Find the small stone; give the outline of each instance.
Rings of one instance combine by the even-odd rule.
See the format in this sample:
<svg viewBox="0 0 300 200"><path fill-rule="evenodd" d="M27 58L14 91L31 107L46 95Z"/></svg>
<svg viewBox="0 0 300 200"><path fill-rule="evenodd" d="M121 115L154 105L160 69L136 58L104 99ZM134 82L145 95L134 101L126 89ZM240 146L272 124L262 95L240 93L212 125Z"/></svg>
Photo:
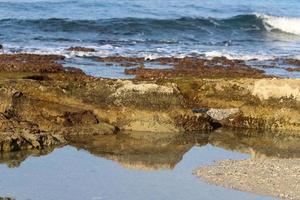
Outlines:
<svg viewBox="0 0 300 200"><path fill-rule="evenodd" d="M208 115L214 119L215 119L219 121L226 119L235 114L239 112L239 109L238 108L224 109L218 109L212 108L207 111L207 113Z"/></svg>

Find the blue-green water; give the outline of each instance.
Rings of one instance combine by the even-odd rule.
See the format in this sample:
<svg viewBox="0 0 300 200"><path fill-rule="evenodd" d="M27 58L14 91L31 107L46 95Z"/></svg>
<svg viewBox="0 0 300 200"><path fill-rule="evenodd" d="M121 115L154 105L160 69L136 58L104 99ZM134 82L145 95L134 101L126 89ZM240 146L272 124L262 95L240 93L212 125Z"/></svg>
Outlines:
<svg viewBox="0 0 300 200"><path fill-rule="evenodd" d="M272 199L268 197L223 188L204 183L192 173L200 166L211 164L216 160L231 159L244 159L250 157L246 154L229 151L203 143L199 145L187 142L180 143L180 140L172 144L172 138L163 142L140 139L112 138L106 139L101 137L82 145L68 146L55 150L46 156L25 158L31 154L20 156L18 152L10 156L11 160L1 158L0 172L0 196L7 196L14 197L18 200L55 200L59 199L66 200L143 200L180 200L184 199L189 200L243 199L247 200ZM12 165L19 162L20 166ZM7 165L13 167L8 169Z"/></svg>
<svg viewBox="0 0 300 200"><path fill-rule="evenodd" d="M202 165L207 163L211 163L214 159L239 158L247 157L245 156L224 151L210 147L202 148L195 147L188 152L180 163L172 170L144 171L125 168L118 164L100 157L93 156L84 151L78 151L72 147L64 147L66 148L58 149L49 155L37 158L35 157L27 159L19 168L8 168L5 166L0 166L1 175L0 190L0 195L7 196L12 196L20 200L24 200L28 199L35 200L55 200L59 199L66 200L142 200L164 200L169 199L178 200L185 199L189 200L200 199L212 200L219 199L260 199L260 196L250 194L226 189L220 187L212 186L202 182L192 174L193 170Z"/></svg>
<svg viewBox="0 0 300 200"><path fill-rule="evenodd" d="M0 42L4 43L9 51L23 51L66 54L71 57L75 56L65 51L65 48L76 45L93 47L97 49L96 55L105 56L117 54L139 56L179 56L193 54L197 54L209 56L222 55L230 57L246 59L256 58L261 59L280 56L288 56L292 57L300 55L300 16L299 12L300 6L299 1L293 0L278 1L274 0L247 0L243 1L233 0L213 0L209 1L199 0L192 1L188 0L124 0L120 1L108 0L20 0L8 1L0 0Z"/></svg>
<svg viewBox="0 0 300 200"><path fill-rule="evenodd" d="M216 161L231 159L237 160L255 157L300 158L299 137L281 137L272 135L243 133L223 130L211 133L190 134L131 133L108 136L97 136L77 138L67 146L53 150L49 150L8 153L0 155L0 196L9 196L14 197L18 200L55 200L59 199L66 200L121 200L125 199L136 200L164 200L168 199L177 200L194 200L243 199L247 200L270 199L274 198L224 188L207 184L192 173L201 166L212 164Z"/></svg>

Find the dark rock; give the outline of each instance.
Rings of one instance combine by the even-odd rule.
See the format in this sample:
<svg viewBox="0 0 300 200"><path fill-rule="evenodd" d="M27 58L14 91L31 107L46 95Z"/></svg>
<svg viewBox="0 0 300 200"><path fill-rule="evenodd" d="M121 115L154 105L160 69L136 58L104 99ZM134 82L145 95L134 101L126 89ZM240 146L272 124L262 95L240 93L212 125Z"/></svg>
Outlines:
<svg viewBox="0 0 300 200"><path fill-rule="evenodd" d="M285 70L292 72L300 72L300 67L295 67L297 68L286 68Z"/></svg>
<svg viewBox="0 0 300 200"><path fill-rule="evenodd" d="M300 60L296 59L288 58L290 59L286 59L285 58L284 63L297 66L300 66Z"/></svg>
<svg viewBox="0 0 300 200"><path fill-rule="evenodd" d="M56 61L64 59L64 57L63 56L55 55L46 55L26 54L1 54L0 57L0 71L4 72L34 72L51 73L64 71L63 66L60 64L56 63Z"/></svg>
<svg viewBox="0 0 300 200"><path fill-rule="evenodd" d="M187 132L191 132L205 130L212 130L214 129L213 125L213 121L208 115L204 114L198 114L194 115L181 115L176 117L175 120L177 126L181 128L185 131Z"/></svg>
<svg viewBox="0 0 300 200"><path fill-rule="evenodd" d="M64 116L63 116L65 120L65 125L68 126L85 125L98 124L99 122L99 121L95 115L94 115L92 111L83 111L79 112L65 112Z"/></svg>
<svg viewBox="0 0 300 200"><path fill-rule="evenodd" d="M210 109L208 108L196 108L191 110L193 111L191 112L196 113L205 113Z"/></svg>
<svg viewBox="0 0 300 200"><path fill-rule="evenodd" d="M78 68L74 67L64 67L64 69L68 72L77 74L81 74L84 75L85 74L84 71Z"/></svg>
<svg viewBox="0 0 300 200"><path fill-rule="evenodd" d="M7 114L0 113L0 151L13 151L29 149L41 149L47 147L60 145L65 143L64 137L50 133L44 132L40 130L38 125L31 122L25 121L21 121L16 117L10 114L7 118Z"/></svg>
<svg viewBox="0 0 300 200"><path fill-rule="evenodd" d="M32 76L27 76L23 77L23 79L27 79L39 81L50 80L50 78L46 75L30 75Z"/></svg>
<svg viewBox="0 0 300 200"><path fill-rule="evenodd" d="M125 69L125 73L131 75L136 75L136 79L148 79L161 78L182 77L187 76L207 78L241 77L251 77L255 78L266 77L263 73L264 71L252 68L244 63L244 61L238 60L230 60L224 57L216 57L210 60L208 59L190 57L186 57L186 58L170 60L166 59L164 62L171 61L167 64L172 64L174 67L171 69L151 69L143 68Z"/></svg>
<svg viewBox="0 0 300 200"><path fill-rule="evenodd" d="M66 50L70 51L74 51L89 52L95 52L95 49L91 48L82 47L78 46L74 47L70 47L69 49Z"/></svg>
<svg viewBox="0 0 300 200"><path fill-rule="evenodd" d="M106 62L123 63L141 63L145 61L146 60L142 57L130 57L116 56L112 56L110 57L99 57L95 59L98 61L102 62Z"/></svg>

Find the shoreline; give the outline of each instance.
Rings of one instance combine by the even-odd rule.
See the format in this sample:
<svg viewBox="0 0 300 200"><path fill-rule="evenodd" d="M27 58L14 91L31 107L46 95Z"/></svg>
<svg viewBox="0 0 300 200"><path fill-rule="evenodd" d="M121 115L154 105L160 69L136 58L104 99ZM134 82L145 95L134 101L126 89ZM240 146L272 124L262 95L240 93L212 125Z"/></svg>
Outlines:
<svg viewBox="0 0 300 200"><path fill-rule="evenodd" d="M300 199L300 163L300 159L287 159L265 158L263 159L251 159L235 161L237 160L228 160L216 162L215 164L208 166L201 167L194 173L201 179L210 184L221 186L232 189L264 195L268 195L285 199Z"/></svg>
<svg viewBox="0 0 300 200"><path fill-rule="evenodd" d="M299 199L300 173L298 167L300 163L296 138L300 138L300 79L281 78L265 75L263 71L251 68L245 62L218 57L211 60L199 58L162 58L147 62L172 66L172 68L150 69L144 68L145 59L117 57L102 59L96 58L109 68L113 62L123 66L125 73L136 75L133 80L98 78L86 75L82 70L60 64L65 58L60 56L48 55L17 54L9 55L1 54L0 61L0 150L3 154L11 152L30 150L32 155L38 152L47 154L57 147L72 145L78 149L84 149L91 153L119 163L125 168L149 170L164 169L173 169L187 151L194 145L211 145L222 148L250 154L252 159L241 161L221 161L214 165L201 168L195 173L209 183L240 190L288 198ZM295 183L295 187L280 187L277 183L281 179L285 180L286 185ZM11 164L18 165L29 156L25 154ZM141 132L141 135L126 136L126 131ZM272 138L264 137L264 132ZM273 156L283 158L268 158ZM99 146L104 148L97 150Z"/></svg>
<svg viewBox="0 0 300 200"><path fill-rule="evenodd" d="M47 200L56 199L157 199L188 200L203 199L208 200L225 199L261 200L280 199L300 200L300 3L294 0L261 2L257 0L247 2L239 1L163 1L151 2L143 0L118 1L72 0L26 0L0 1L0 170L0 200L41 199Z"/></svg>

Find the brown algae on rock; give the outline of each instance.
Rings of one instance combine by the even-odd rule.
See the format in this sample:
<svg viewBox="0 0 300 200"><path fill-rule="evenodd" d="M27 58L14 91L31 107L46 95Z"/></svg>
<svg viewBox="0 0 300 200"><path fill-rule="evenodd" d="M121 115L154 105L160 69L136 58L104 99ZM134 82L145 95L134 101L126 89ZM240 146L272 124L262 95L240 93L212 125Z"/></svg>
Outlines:
<svg viewBox="0 0 300 200"><path fill-rule="evenodd" d="M192 68L189 75L183 73L179 77L176 71L166 79L159 76L152 80L121 80L97 78L88 76L81 72L74 69L70 70L57 63L62 57L47 55L16 54L12 55L1 55L0 62L3 69L0 73L0 112L5 116L7 121L15 123L14 128L23 129L21 123L34 124L39 133L60 135L64 137L71 135L89 135L114 134L121 130L159 132L192 132L204 130L213 130L222 126L228 127L258 129L263 130L300 130L299 79L281 79L267 78L259 71L253 70L240 61L231 61L224 58L216 58L212 60L205 60L188 58L182 59L160 59L155 62L172 63L176 66L174 70L180 69L185 71ZM239 76L227 77L218 77L199 71L191 77L195 70L201 69L210 70L210 66L221 70L219 75L225 75L229 69L223 69L225 64L231 70L245 70L250 73L240 75L240 71L236 71ZM194 114L193 109L205 108L207 112ZM142 62L142 59L126 59L124 61L137 62ZM121 61L125 59L117 58Z"/></svg>

